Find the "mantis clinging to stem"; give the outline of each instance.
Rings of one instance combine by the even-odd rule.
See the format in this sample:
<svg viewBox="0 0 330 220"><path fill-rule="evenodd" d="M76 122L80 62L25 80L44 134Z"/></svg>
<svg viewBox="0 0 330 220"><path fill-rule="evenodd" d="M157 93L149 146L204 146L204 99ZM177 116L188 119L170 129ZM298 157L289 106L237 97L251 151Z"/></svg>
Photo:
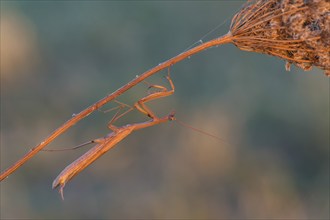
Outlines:
<svg viewBox="0 0 330 220"><path fill-rule="evenodd" d="M175 87L169 75L166 76L166 77L171 87L172 88L168 90L166 87L158 85L150 85L149 88L154 88L158 90L142 98L134 104L134 108L136 109L150 118L149 121L131 124L129 124L119 127L114 126L112 123L125 114L118 115L119 111L115 114L111 121L108 124L108 128L112 130L112 132L102 138L96 139L87 143L96 143L96 145L65 168L57 177L53 182L52 188L60 187L59 191L63 200L63 189L66 183L105 153L108 151L134 131L153 126L164 122L169 121L175 120L174 111L163 117L158 117L145 103L156 99L172 95L174 92Z"/></svg>
<svg viewBox="0 0 330 220"><path fill-rule="evenodd" d="M85 109L78 113L73 115L70 119L59 127L40 143L28 152L10 167L0 173L0 182L5 179L34 156L46 146L63 133L79 121L91 114L93 112L99 109L104 105L114 100L119 96L127 91L147 78L160 71L164 69L168 68L177 63L187 58L208 48L215 46L224 44L229 43L233 41L233 36L229 33L223 36L203 43L184 52L183 52L176 56L163 62L139 75L129 82L112 93L106 96Z"/></svg>

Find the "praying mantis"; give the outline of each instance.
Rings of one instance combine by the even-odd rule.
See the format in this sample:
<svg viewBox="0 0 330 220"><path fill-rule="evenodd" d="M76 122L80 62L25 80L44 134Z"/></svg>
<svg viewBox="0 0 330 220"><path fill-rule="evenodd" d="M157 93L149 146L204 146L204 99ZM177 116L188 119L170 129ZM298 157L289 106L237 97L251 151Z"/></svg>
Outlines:
<svg viewBox="0 0 330 220"><path fill-rule="evenodd" d="M65 186L72 178L78 174L121 141L134 131L153 126L162 123L175 120L174 112L172 112L167 115L163 117L159 117L144 103L157 99L172 95L174 92L175 88L169 74L166 77L169 83L171 88L169 89L163 86L157 85L150 85L149 88L154 88L158 90L152 93L151 93L137 101L134 105L134 108L150 118L150 120L144 122L129 124L119 127L114 126L112 123L129 111L132 110L131 109L122 114L118 116L117 112L112 119L108 124L108 128L113 131L103 138L99 138L87 143L95 143L97 144L84 154L70 164L57 176L52 185L53 189L59 187L59 191L61 195L62 199L64 199L63 190Z"/></svg>

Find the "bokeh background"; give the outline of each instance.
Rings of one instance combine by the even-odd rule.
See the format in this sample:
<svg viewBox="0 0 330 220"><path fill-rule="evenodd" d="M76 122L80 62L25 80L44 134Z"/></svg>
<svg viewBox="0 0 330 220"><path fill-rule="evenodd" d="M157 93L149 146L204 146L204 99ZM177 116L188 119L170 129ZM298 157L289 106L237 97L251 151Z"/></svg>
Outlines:
<svg viewBox="0 0 330 220"><path fill-rule="evenodd" d="M173 96L152 103L152 108L160 115L175 110L179 119L195 127L225 139L225 143L172 122L135 132L66 185L64 202L56 191L51 189L51 183L61 170L89 148L53 153L41 152L1 184L1 219L35 219L122 218L251 219L255 218L304 219L329 219L329 81L318 68L307 73L294 67L286 73L283 61L273 57L240 51L230 44L205 51L171 67L171 75L177 89ZM201 39L205 41L226 33L232 16L244 2L240 1L1 1L1 170L7 168L60 125L76 113L123 85L142 72L180 53ZM53 143L48 148L71 147L108 133L106 125L114 113L96 112L72 128ZM141 84L117 100L132 104L147 93L146 84ZM147 120L138 113L132 113L115 124L119 125ZM165 71L147 80L150 83L165 84ZM226 22L210 34L202 38L207 32ZM103 110L116 106L109 104Z"/></svg>

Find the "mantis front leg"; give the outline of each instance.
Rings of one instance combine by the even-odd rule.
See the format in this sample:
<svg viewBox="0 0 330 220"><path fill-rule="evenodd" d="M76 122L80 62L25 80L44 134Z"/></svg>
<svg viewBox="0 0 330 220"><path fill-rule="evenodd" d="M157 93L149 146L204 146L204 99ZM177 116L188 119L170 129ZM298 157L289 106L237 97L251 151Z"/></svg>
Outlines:
<svg viewBox="0 0 330 220"><path fill-rule="evenodd" d="M169 73L166 77L171 87L169 91L166 87L159 85L150 85L148 89L153 88L159 89L159 91L155 92L152 93L144 97L139 100L134 104L134 108L136 109L143 114L149 117L154 121L157 121L161 119L148 107L147 107L145 103L157 99L169 96L173 94L175 90L175 87L173 82L171 79ZM118 116L118 111L113 118L112 118L108 124L108 128L114 131L115 131L119 128L113 125L114 122L128 113L134 109L132 108L131 108L119 115ZM118 102L122 105L123 103ZM172 114L169 115L173 115L173 112Z"/></svg>
<svg viewBox="0 0 330 220"><path fill-rule="evenodd" d="M169 75L167 75L166 78L168 81L171 87L171 88L169 91L166 87L158 85L152 85L148 87L151 88L155 88L160 89L160 91L152 93L145 97L140 99L139 101L135 103L134 107L141 112L151 118L155 120L159 119L158 118L151 109L146 106L145 103L150 101L153 100L168 96L172 95L174 93L175 89L175 87Z"/></svg>

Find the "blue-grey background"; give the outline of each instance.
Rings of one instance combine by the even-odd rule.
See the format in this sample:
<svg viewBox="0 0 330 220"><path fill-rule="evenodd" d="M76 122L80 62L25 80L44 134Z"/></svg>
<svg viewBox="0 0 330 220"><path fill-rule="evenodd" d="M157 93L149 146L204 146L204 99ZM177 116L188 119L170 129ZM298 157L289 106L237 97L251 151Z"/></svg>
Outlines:
<svg viewBox="0 0 330 220"><path fill-rule="evenodd" d="M1 184L1 219L141 218L232 219L256 218L327 219L329 214L329 80L317 68L307 73L294 67L286 73L283 61L273 57L241 51L231 44L205 51L171 67L171 75L176 87L175 95L149 104L160 116L174 109L178 118L193 126L227 140L227 144L172 122L160 125L134 133L65 186L65 201L61 200L57 191L51 189L51 182L63 168L89 148L56 153L41 152ZM226 33L232 16L244 2L240 1L1 1L1 170L7 168L60 125L76 113L123 85L146 70L183 51L223 21L228 22L201 40L205 41ZM114 113L96 112L72 128L52 144L49 148L71 147L108 133L106 125ZM147 93L146 84L141 84L117 100L132 104ZM147 119L137 113L132 113L115 124L119 125ZM148 80L148 82L165 85L165 71ZM113 104L102 109L112 108Z"/></svg>

